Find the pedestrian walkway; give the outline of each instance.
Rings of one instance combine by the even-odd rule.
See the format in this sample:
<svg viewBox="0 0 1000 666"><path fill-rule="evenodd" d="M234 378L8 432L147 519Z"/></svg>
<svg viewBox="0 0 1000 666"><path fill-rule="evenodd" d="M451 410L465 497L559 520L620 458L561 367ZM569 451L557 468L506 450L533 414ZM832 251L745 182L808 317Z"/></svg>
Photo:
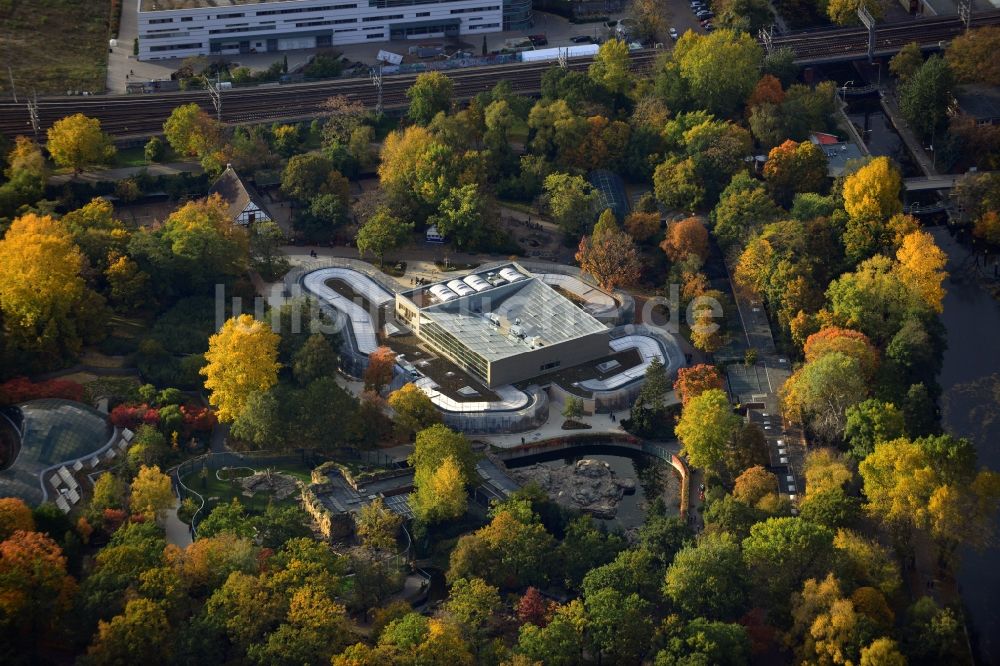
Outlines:
<svg viewBox="0 0 1000 666"><path fill-rule="evenodd" d="M144 172L150 176L170 176L185 173L197 175L203 173L203 168L196 162L172 162L170 163L155 163L139 166L99 169L93 169L76 174L66 173L51 176L47 182L51 185L61 185L71 182L86 183L115 182L132 177Z"/></svg>
<svg viewBox="0 0 1000 666"><path fill-rule="evenodd" d="M883 90L880 96L881 106L889 118L912 156L924 174L929 177L935 177L939 175L933 158L928 156L921 141L910 128L903 118L893 94L888 94Z"/></svg>

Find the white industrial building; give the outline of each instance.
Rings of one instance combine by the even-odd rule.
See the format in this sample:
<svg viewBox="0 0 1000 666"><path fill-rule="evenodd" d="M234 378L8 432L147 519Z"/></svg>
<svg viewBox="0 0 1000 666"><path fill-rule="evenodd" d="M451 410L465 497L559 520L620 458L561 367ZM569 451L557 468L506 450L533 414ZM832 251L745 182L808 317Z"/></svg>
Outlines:
<svg viewBox="0 0 1000 666"><path fill-rule="evenodd" d="M531 0L134 0L138 3L139 60L152 60L200 55L227 55L328 47L347 44L479 35L504 29L523 29L531 26Z"/></svg>

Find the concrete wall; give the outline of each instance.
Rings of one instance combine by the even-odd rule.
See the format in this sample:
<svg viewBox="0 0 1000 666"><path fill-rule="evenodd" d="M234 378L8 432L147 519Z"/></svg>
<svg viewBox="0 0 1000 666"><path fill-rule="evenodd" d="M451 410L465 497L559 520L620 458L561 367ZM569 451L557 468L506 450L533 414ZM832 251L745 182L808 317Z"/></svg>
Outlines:
<svg viewBox="0 0 1000 666"><path fill-rule="evenodd" d="M558 371L604 356L608 354L608 332L602 331L578 338L551 345L544 346L489 363L489 387L500 386ZM542 371L542 366L554 362L559 362L558 366Z"/></svg>

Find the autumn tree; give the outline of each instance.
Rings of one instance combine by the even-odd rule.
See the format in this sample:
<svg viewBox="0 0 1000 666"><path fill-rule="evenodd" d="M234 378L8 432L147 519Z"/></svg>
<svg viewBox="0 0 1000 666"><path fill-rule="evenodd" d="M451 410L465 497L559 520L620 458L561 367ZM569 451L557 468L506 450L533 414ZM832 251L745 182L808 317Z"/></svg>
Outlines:
<svg viewBox="0 0 1000 666"><path fill-rule="evenodd" d="M970 30L958 36L950 42L945 53L945 58L959 80L968 83L981 83L994 86L1000 84L1000 65L996 61L995 55L1000 47L1000 29L996 26L985 26Z"/></svg>
<svg viewBox="0 0 1000 666"><path fill-rule="evenodd" d="M408 383L388 396L388 404L395 411L397 423L404 432L416 432L441 422L441 414L427 395L413 383Z"/></svg>
<svg viewBox="0 0 1000 666"><path fill-rule="evenodd" d="M586 639L587 619L583 601L578 599L555 608L552 619L549 624L543 627L528 623L522 625L519 631L517 653L526 657L534 663L543 663L555 666L570 666L581 662Z"/></svg>
<svg viewBox="0 0 1000 666"><path fill-rule="evenodd" d="M920 67L924 63L923 54L918 42L909 42L901 48L899 52L892 57L889 62L889 69L897 78L904 82L910 78Z"/></svg>
<svg viewBox="0 0 1000 666"><path fill-rule="evenodd" d="M633 240L618 228L612 212L608 209L602 215L592 235L582 237L575 257L582 270L594 277L603 288L609 290L634 283L639 279L640 263L637 249Z"/></svg>
<svg viewBox="0 0 1000 666"><path fill-rule="evenodd" d="M726 393L719 389L710 389L687 401L675 431L682 445L683 452L691 465L708 470L719 469L724 462L727 445L739 426L741 420L733 412Z"/></svg>
<svg viewBox="0 0 1000 666"><path fill-rule="evenodd" d="M411 223L407 223L395 215L386 207L381 207L359 227L355 240L361 257L370 252L378 258L380 268L383 264L385 254L405 244L408 240L413 227Z"/></svg>
<svg viewBox="0 0 1000 666"><path fill-rule="evenodd" d="M588 70L589 77L597 84L616 94L625 94L632 89L633 83L630 68L630 57L628 44L618 39L608 39L600 48Z"/></svg>
<svg viewBox="0 0 1000 666"><path fill-rule="evenodd" d="M631 33L634 38L641 42L654 42L666 33L667 28L661 5L652 0L634 0L629 7L630 14L634 22Z"/></svg>
<svg viewBox="0 0 1000 666"><path fill-rule="evenodd" d="M945 293L942 283L947 276L944 268L947 262L947 255L938 247L930 234L922 231L916 231L905 236L896 257L899 262L899 271L901 279L934 311L939 313L943 312L943 300Z"/></svg>
<svg viewBox="0 0 1000 666"><path fill-rule="evenodd" d="M0 541L6 540L17 531L32 532L35 528L35 522L30 508L20 498L10 497L0 498Z"/></svg>
<svg viewBox="0 0 1000 666"><path fill-rule="evenodd" d="M168 662L173 650L174 638L163 605L152 600L139 597L128 602L123 613L112 618L110 622L100 621L93 643L88 647L86 662L97 665L107 665L127 663L159 664Z"/></svg>
<svg viewBox="0 0 1000 666"><path fill-rule="evenodd" d="M406 92L406 96L410 101L408 113L409 118L418 124L425 125L429 123L438 112L449 112L452 103L453 93L453 82L445 73L437 71L432 71L419 74L413 84Z"/></svg>
<svg viewBox="0 0 1000 666"><path fill-rule="evenodd" d="M58 544L43 533L17 530L0 543L0 625L9 631L23 632L30 636L39 636L42 632L57 628L61 618L71 607L77 588L75 580L67 573L67 560Z"/></svg>
<svg viewBox="0 0 1000 666"><path fill-rule="evenodd" d="M764 166L764 176L776 200L786 206L790 204L795 194L803 192L816 192L822 190L828 174L826 155L818 146L809 141L799 143L789 140L771 150Z"/></svg>
<svg viewBox="0 0 1000 666"><path fill-rule="evenodd" d="M783 407L788 418L801 423L808 423L816 434L831 441L842 434L845 424L844 412L849 406L866 399L869 389L858 360L838 351L834 351L823 355L816 360L805 364L786 381L780 392Z"/></svg>
<svg viewBox="0 0 1000 666"><path fill-rule="evenodd" d="M742 542L743 557L749 570L752 590L761 600L769 601L775 609L786 607L790 596L809 578L826 574L830 560L834 533L829 529L796 517L777 517L752 525L749 536Z"/></svg>
<svg viewBox="0 0 1000 666"><path fill-rule="evenodd" d="M880 363L880 355L878 351L865 334L849 329L831 326L822 329L807 338L803 350L806 362L812 362L829 353L839 352L857 360L864 375L869 380L874 379Z"/></svg>
<svg viewBox="0 0 1000 666"><path fill-rule="evenodd" d="M101 124L99 120L78 113L56 121L47 131L47 148L54 162L60 166L72 168L78 174L84 166L109 162L114 157L115 149L110 139L101 129Z"/></svg>
<svg viewBox="0 0 1000 666"><path fill-rule="evenodd" d="M196 157L200 158L218 149L222 139L222 129L221 124L195 103L191 103L174 108L163 127L165 137L173 150L180 155Z"/></svg>
<svg viewBox="0 0 1000 666"><path fill-rule="evenodd" d="M164 512L175 504L176 499L173 492L171 480L168 475L161 473L158 466L147 467L142 465L131 485L130 507L132 512L152 518L162 519Z"/></svg>
<svg viewBox="0 0 1000 666"><path fill-rule="evenodd" d="M305 585L295 590L290 596L287 613L283 622L261 642L252 645L248 651L248 656L252 662L260 664L292 664L322 663L328 661L333 654L346 647L352 637L345 607L335 601L323 590L310 585Z"/></svg>
<svg viewBox="0 0 1000 666"><path fill-rule="evenodd" d="M835 23L843 26L859 24L858 10L863 6L872 16L878 22L884 17L886 8L885 4L877 0L863 0L859 3L855 0L830 0L826 6L826 12L830 20Z"/></svg>
<svg viewBox="0 0 1000 666"><path fill-rule="evenodd" d="M709 251L708 232L701 220L696 217L690 217L683 220L668 224L666 236L660 247L672 262L678 262L693 254L702 261L707 259Z"/></svg>
<svg viewBox="0 0 1000 666"><path fill-rule="evenodd" d="M244 314L227 320L218 333L210 337L208 350L205 354L206 364L199 373L206 377L205 386L210 392L210 403L217 408L219 420L231 423L241 415L251 395L265 391L276 384L278 371L277 352L279 337L265 323L255 319L250 315Z"/></svg>
<svg viewBox="0 0 1000 666"><path fill-rule="evenodd" d="M205 199L190 201L170 214L163 225L161 238L169 250L171 261L170 265L181 273L190 283L193 288L202 286L219 276L232 277L246 270L248 251L248 237L245 229L233 223L228 214L228 205L217 193Z"/></svg>
<svg viewBox="0 0 1000 666"><path fill-rule="evenodd" d="M683 406L687 405L692 399L711 389L724 389L723 379L715 366L704 364L699 364L689 367L678 368L677 377L673 387Z"/></svg>
<svg viewBox="0 0 1000 666"><path fill-rule="evenodd" d="M623 225L625 230L637 243L641 243L651 239L656 236L662 225L659 212L648 212L634 211L625 218Z"/></svg>
<svg viewBox="0 0 1000 666"><path fill-rule="evenodd" d="M902 208L899 197L902 185L900 172L887 157L877 157L845 179L843 187L844 207L851 218L885 220L900 212Z"/></svg>
<svg viewBox="0 0 1000 666"><path fill-rule="evenodd" d="M759 77L759 68L763 55L761 48L748 33L726 30L718 30L705 36L691 31L684 34L674 47L673 58L678 63L679 74L686 83L698 106L721 116L733 114L748 97Z"/></svg>
<svg viewBox="0 0 1000 666"><path fill-rule="evenodd" d="M363 506L357 515L356 522L356 531L363 546L374 551L392 551L396 546L396 536L402 521L402 517L386 507L382 498L377 498L373 501Z"/></svg>
<svg viewBox="0 0 1000 666"><path fill-rule="evenodd" d="M80 275L84 259L64 225L50 217L28 214L14 220L0 241L0 311L7 350L39 355L38 361L49 364L78 353L85 337L93 338L103 331L95 320L103 315L103 304L98 296L87 288Z"/></svg>
<svg viewBox="0 0 1000 666"><path fill-rule="evenodd" d="M110 201L102 198L96 198L80 208L69 212L62 217L62 222L72 234L75 241L94 267L103 271L109 264L109 253L124 253L129 235L123 223L114 217L114 208Z"/></svg>
<svg viewBox="0 0 1000 666"><path fill-rule="evenodd" d="M746 469L735 479L732 496L747 505L762 508L766 506L773 506L778 494L778 484L777 477L759 465Z"/></svg>
<svg viewBox="0 0 1000 666"><path fill-rule="evenodd" d="M801 592L794 595L792 602L793 625L790 638L795 641L797 658L804 662L827 659L831 663L854 663L858 660L860 648L869 629L863 618L856 610L852 601L843 596L839 581L830 573L822 581L812 578L806 580Z"/></svg>
<svg viewBox="0 0 1000 666"><path fill-rule="evenodd" d="M440 424L436 424L417 433L414 451L408 459L414 470L414 485L416 489L413 499L415 510L422 520L429 522L456 518L465 512L466 486L476 479L475 460L468 439Z"/></svg>
<svg viewBox="0 0 1000 666"><path fill-rule="evenodd" d="M392 381L394 368L396 361L396 354L390 347L382 346L369 354L368 363L364 373L364 381L366 390L379 392Z"/></svg>

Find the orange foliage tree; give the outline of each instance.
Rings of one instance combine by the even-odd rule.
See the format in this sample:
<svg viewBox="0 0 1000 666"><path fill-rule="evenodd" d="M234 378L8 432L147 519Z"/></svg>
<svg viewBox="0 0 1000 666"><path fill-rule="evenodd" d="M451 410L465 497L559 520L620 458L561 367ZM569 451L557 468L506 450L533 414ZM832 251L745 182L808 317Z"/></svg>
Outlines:
<svg viewBox="0 0 1000 666"><path fill-rule="evenodd" d="M704 260L707 258L709 249L708 240L708 232L703 223L698 218L692 217L668 225L666 237L660 246L671 261L677 262L692 254Z"/></svg>
<svg viewBox="0 0 1000 666"><path fill-rule="evenodd" d="M833 326L829 326L807 337L803 350L807 362L812 362L829 353L840 352L857 360L865 374L869 378L873 377L880 363L880 355L878 350L865 334L854 330Z"/></svg>
<svg viewBox="0 0 1000 666"><path fill-rule="evenodd" d="M365 369L363 377L365 390L378 392L392 381L393 371L396 355L389 347L381 346L369 355L369 366Z"/></svg>
<svg viewBox="0 0 1000 666"><path fill-rule="evenodd" d="M757 83L754 89L751 93L747 101L747 106L748 114L751 109L765 103L769 103L778 106L784 101L785 95L780 82L777 78L769 74L765 74Z"/></svg>
<svg viewBox="0 0 1000 666"><path fill-rule="evenodd" d="M674 385L674 390L683 405L687 405L690 400L710 389L724 389L723 380L716 366L705 364L698 364L687 368L679 368Z"/></svg>
<svg viewBox="0 0 1000 666"><path fill-rule="evenodd" d="M46 628L56 625L59 619L71 606L77 587L75 580L67 574L66 565L67 560L58 544L47 536L40 533L18 530L0 544L0 616L6 619L21 630L37 634Z"/></svg>
<svg viewBox="0 0 1000 666"><path fill-rule="evenodd" d="M659 230L661 225L661 221L659 213L653 212L642 212L636 211L629 214L625 219L623 224L627 233L637 242L643 242L653 237Z"/></svg>
<svg viewBox="0 0 1000 666"><path fill-rule="evenodd" d="M605 210L595 227L592 235L582 237L575 257L583 271L594 277L604 289L613 289L618 286L631 284L638 280L640 271L640 263L637 249L633 240L619 229L610 210Z"/></svg>
<svg viewBox="0 0 1000 666"><path fill-rule="evenodd" d="M823 151L809 141L797 142L787 139L784 143L771 149L764 167L764 175L776 200L780 203L788 204L796 192L816 192L821 190L828 175L827 159Z"/></svg>
<svg viewBox="0 0 1000 666"><path fill-rule="evenodd" d="M31 510L20 498L9 497L0 499L0 541L8 538L17 531L23 531L27 532L34 531L35 525Z"/></svg>

